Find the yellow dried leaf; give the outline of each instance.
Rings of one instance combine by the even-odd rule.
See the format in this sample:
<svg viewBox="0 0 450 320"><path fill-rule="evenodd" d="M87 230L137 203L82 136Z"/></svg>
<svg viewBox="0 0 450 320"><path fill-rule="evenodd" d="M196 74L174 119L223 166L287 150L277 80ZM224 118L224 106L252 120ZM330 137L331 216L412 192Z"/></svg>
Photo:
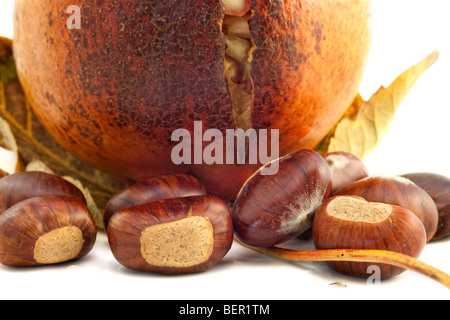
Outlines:
<svg viewBox="0 0 450 320"><path fill-rule="evenodd" d="M360 95L358 93L356 97L350 106L338 122L330 131L327 135L319 144L315 149L318 153L323 154L327 153L330 143L332 137L333 139L337 127L340 122L345 119L354 119L358 113L359 110L364 103L364 101Z"/></svg>
<svg viewBox="0 0 450 320"><path fill-rule="evenodd" d="M75 185L83 194L85 198L86 202L86 204L93 218L98 229L99 229L103 230L104 228L103 215L99 209L89 190L85 187L83 185L80 181L72 177L68 176L64 176L63 178L68 181Z"/></svg>
<svg viewBox="0 0 450 320"><path fill-rule="evenodd" d="M318 145L318 151L323 153L327 152L344 151L349 152L363 159L374 150L384 137L388 131L393 121L396 112L399 106L407 94L419 78L429 67L435 63L439 56L439 52L435 51L419 63L410 68L392 82L390 86L386 88L382 87L367 102L362 102L361 98L359 95L348 111L336 126L324 140Z"/></svg>
<svg viewBox="0 0 450 320"><path fill-rule="evenodd" d="M55 174L54 173L45 163L40 160L34 160L30 162L26 165L25 171L38 171L47 173L51 174Z"/></svg>
<svg viewBox="0 0 450 320"><path fill-rule="evenodd" d="M0 117L0 170L6 174L14 173L20 169L19 160L18 148L13 134L11 129L7 121ZM0 81L0 87L2 84Z"/></svg>
<svg viewBox="0 0 450 320"><path fill-rule="evenodd" d="M83 194L85 198L87 206L93 218L98 229L104 230L103 215L98 207L89 190L85 187L83 185L80 181L72 177L68 176L63 176L64 179L70 182L78 188ZM27 164L25 171L38 171L45 172L51 174L55 174L43 161L39 160L34 160Z"/></svg>
<svg viewBox="0 0 450 320"><path fill-rule="evenodd" d="M14 60L12 53L12 40L4 37L0 37L0 82L5 82L11 79L16 78L16 70Z"/></svg>

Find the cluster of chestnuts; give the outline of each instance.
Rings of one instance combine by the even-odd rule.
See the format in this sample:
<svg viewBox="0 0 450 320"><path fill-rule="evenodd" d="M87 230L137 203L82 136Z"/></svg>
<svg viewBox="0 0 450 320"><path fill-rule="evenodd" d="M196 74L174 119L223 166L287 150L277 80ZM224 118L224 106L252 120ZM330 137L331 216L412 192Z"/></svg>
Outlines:
<svg viewBox="0 0 450 320"><path fill-rule="evenodd" d="M204 186L195 178L184 173L153 178L144 182L138 182L123 190L112 197L106 207L104 220L111 251L118 262L131 269L169 274L178 274L200 272L207 270L221 261L231 248L233 241L233 225L228 205L223 201L215 196L207 195Z"/></svg>
<svg viewBox="0 0 450 320"><path fill-rule="evenodd" d="M341 152L326 154L322 156L311 150L301 150L295 153L279 159L279 173L275 176L266 176L256 173L248 180L241 190L234 204L232 212L236 237L243 244L263 253L280 258L297 261L327 261L331 268L345 274L366 278L370 276L367 271L370 265L376 265L381 269L381 279L390 278L406 270L405 264L388 261L393 252L408 257L417 258L428 242L449 236L450 179L436 174L424 173L399 176L371 176L361 160L349 153ZM287 240L297 237L304 237L305 234L311 235L317 252L285 250L275 247ZM376 250L381 255L368 257L369 250ZM448 284L448 275L443 274L444 280Z"/></svg>
<svg viewBox="0 0 450 320"><path fill-rule="evenodd" d="M338 272L360 277L368 277L367 270L369 265L379 265L383 279L398 275L408 268L424 273L449 285L448 275L415 261L429 241L450 236L450 179L434 174L414 174L393 177L371 176L362 161L349 153L339 152L321 155L312 150L304 149L278 159L278 173L274 175L262 175L263 166L245 182L233 204L228 204L217 197L208 195L204 187L195 177L184 174L161 176L133 184L113 196L108 203L104 215L104 225L111 250L117 261L127 268L166 274L179 274L205 271L216 265L230 250L234 239L244 245L263 253L295 261L325 261ZM12 174L0 180L0 263L11 266L30 266L58 263L81 258L91 250L95 242L97 229L80 190L65 179L43 172L31 171ZM317 250L300 252L282 249L277 246L288 240L310 234Z"/></svg>

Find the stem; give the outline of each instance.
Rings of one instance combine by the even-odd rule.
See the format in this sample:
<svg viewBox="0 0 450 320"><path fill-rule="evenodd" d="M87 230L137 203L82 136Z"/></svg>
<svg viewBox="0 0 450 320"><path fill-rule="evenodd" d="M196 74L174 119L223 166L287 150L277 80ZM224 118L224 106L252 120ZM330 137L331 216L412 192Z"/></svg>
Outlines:
<svg viewBox="0 0 450 320"><path fill-rule="evenodd" d="M411 270L426 276L440 283L450 289L450 275L418 260L410 256L390 251L383 250L351 249L312 250L307 250L297 251L289 249L285 249L276 247L260 248L250 246L243 243L235 237L235 240L242 245L257 252L273 257L291 261L308 262L344 261L349 262L360 262L383 263Z"/></svg>

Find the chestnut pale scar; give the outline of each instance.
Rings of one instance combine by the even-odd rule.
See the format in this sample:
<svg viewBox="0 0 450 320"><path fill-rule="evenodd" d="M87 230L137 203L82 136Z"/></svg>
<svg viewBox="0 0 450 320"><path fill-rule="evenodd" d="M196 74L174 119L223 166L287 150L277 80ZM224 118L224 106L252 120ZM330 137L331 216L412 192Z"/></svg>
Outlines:
<svg viewBox="0 0 450 320"><path fill-rule="evenodd" d="M381 222L389 218L392 212L392 206L387 204L371 202L369 202L351 197L338 197L329 203L327 210L327 214L336 218L348 221L372 223L376 223Z"/></svg>
<svg viewBox="0 0 450 320"><path fill-rule="evenodd" d="M43 264L53 264L71 260L77 257L83 245L83 236L81 231L79 228L72 226L66 226L68 227L59 228L42 235L36 242L34 250L34 257L37 262Z"/></svg>
<svg viewBox="0 0 450 320"><path fill-rule="evenodd" d="M182 267L188 267L200 264L207 261L211 256L214 246L214 236L213 227L209 219L199 216L192 216L187 218L171 222L149 226L142 233L140 240L142 257L151 265L159 266Z"/></svg>

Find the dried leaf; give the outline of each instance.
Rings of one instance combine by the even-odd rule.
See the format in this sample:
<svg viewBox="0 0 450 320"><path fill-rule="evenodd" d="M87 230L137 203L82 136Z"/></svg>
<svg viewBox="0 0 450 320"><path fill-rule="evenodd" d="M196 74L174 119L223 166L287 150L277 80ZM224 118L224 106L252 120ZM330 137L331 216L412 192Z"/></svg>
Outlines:
<svg viewBox="0 0 450 320"><path fill-rule="evenodd" d="M350 119L354 119L356 116L361 107L364 103L364 101L360 95L358 93L356 97L350 106L346 111L342 117L330 131L326 137L322 140L316 148L316 151L322 154L324 154L328 152L329 147L331 139L334 137L338 124L345 119L349 118Z"/></svg>
<svg viewBox="0 0 450 320"><path fill-rule="evenodd" d="M6 121L0 117L0 170L7 174L14 173L20 169L18 149L15 138L9 125L7 121Z"/></svg>
<svg viewBox="0 0 450 320"><path fill-rule="evenodd" d="M6 175L10 173L15 172L18 167L19 161L17 144L14 136L8 122L1 118L0 119L0 168L2 175ZM3 83L17 76L16 75L15 64L13 63L11 46L12 46L11 40L0 37L0 91L3 87ZM1 96L0 98L0 104L2 103Z"/></svg>
<svg viewBox="0 0 450 320"><path fill-rule="evenodd" d="M83 194L85 198L87 206L95 222L98 229L104 229L103 215L99 209L89 190L90 189L85 188L82 183L78 180L70 176L64 176L63 178L78 187Z"/></svg>
<svg viewBox="0 0 450 320"><path fill-rule="evenodd" d="M83 186L83 184L78 180L72 177L68 176L63 176L64 179L70 182L76 186L83 194L85 198L87 206L96 224L97 228L103 230L104 228L103 215L94 200L89 190ZM32 160L26 167L26 171L38 171L45 172L51 174L55 174L45 163L40 160Z"/></svg>
<svg viewBox="0 0 450 320"><path fill-rule="evenodd" d="M429 67L435 63L439 56L439 52L435 51L422 61L410 68L401 75L387 88L381 87L378 92L371 97L367 102L363 102L360 96L357 97L352 105L338 124L330 133L319 145L317 150L323 153L327 152L342 151L349 152L363 159L374 150L384 137L388 131L393 121L396 112L399 106L409 91L420 77Z"/></svg>
<svg viewBox="0 0 450 320"><path fill-rule="evenodd" d="M10 79L14 79L17 78L15 65L12 53L12 40L0 36L0 82L6 82Z"/></svg>
<svg viewBox="0 0 450 320"><path fill-rule="evenodd" d="M25 171L39 171L51 174L55 174L54 173L45 163L40 160L34 160L27 164Z"/></svg>
<svg viewBox="0 0 450 320"><path fill-rule="evenodd" d="M46 164L54 173L63 177L68 176L80 181L83 187L90 191L93 199L102 212L111 196L118 191L124 188L125 184L105 173L88 166L75 158L55 141L43 127L32 110L30 105L24 93L15 73L14 61L12 58L11 39L0 38L0 116L7 121L16 140L20 158L26 165L35 160L39 160Z"/></svg>

